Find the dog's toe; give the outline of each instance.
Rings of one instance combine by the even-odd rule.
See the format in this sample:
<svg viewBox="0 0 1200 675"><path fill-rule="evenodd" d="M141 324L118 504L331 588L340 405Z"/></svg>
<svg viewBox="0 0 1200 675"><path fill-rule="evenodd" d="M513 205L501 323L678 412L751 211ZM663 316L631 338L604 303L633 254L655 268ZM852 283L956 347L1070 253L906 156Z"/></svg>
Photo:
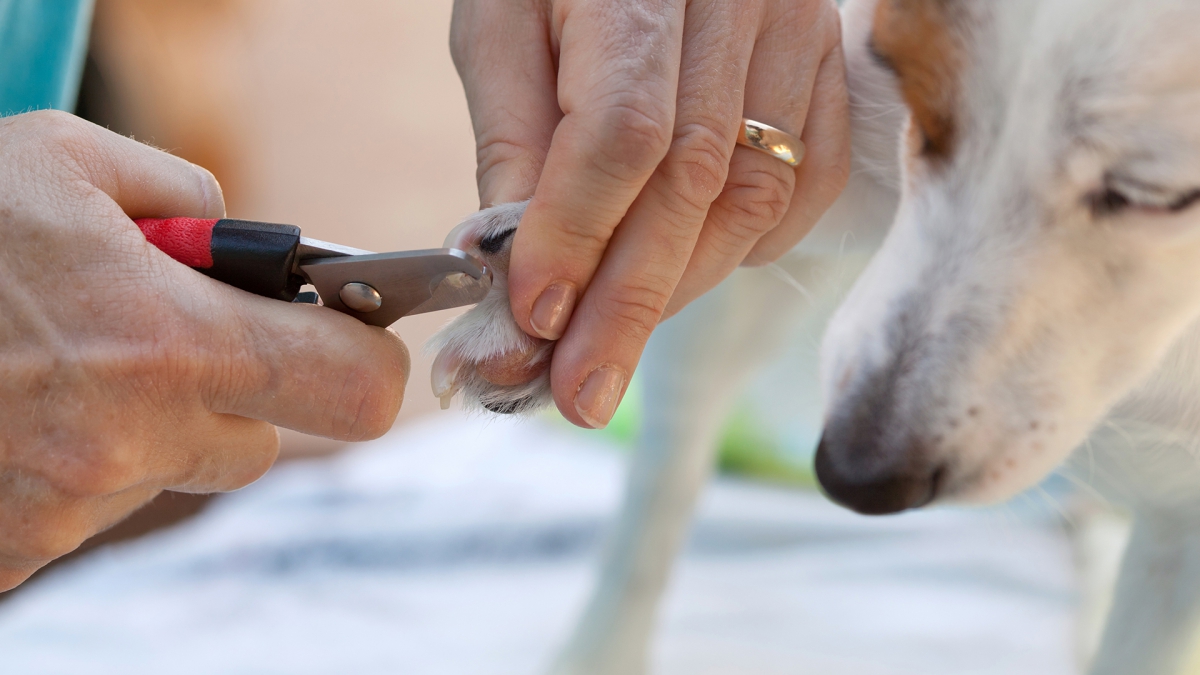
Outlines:
<svg viewBox="0 0 1200 675"><path fill-rule="evenodd" d="M521 385L531 382L539 376L549 367L549 363L543 361L538 357L543 345L536 344L527 350L516 350L488 358L475 364L475 368L479 376L491 383L500 386L508 386Z"/></svg>
<svg viewBox="0 0 1200 675"><path fill-rule="evenodd" d="M516 414L534 411L550 403L549 367L554 343L527 335L516 325L508 301L507 274L512 243L525 203L500 205L477 213L455 228L447 238L446 245L480 255L493 273L492 289L484 300L444 328L430 343L438 352L431 374L432 392L442 400L443 408L447 407L453 397L460 394L467 407L476 406L501 414Z"/></svg>

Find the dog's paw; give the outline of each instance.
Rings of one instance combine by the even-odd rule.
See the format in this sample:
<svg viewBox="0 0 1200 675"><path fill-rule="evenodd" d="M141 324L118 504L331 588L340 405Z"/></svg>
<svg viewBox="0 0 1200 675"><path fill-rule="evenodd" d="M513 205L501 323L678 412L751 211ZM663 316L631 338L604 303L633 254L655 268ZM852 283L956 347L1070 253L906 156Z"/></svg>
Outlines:
<svg viewBox="0 0 1200 675"><path fill-rule="evenodd" d="M447 238L445 245L479 255L492 272L492 286L488 294L481 302L446 326L431 339L428 349L438 352L430 375L433 393L442 400L442 407L446 409L454 395L461 392L466 408L480 406L496 413L510 414L532 412L551 403L549 369L554 342L528 336L515 322L509 305L507 275L512 241L527 202L497 205L473 215L454 229Z"/></svg>

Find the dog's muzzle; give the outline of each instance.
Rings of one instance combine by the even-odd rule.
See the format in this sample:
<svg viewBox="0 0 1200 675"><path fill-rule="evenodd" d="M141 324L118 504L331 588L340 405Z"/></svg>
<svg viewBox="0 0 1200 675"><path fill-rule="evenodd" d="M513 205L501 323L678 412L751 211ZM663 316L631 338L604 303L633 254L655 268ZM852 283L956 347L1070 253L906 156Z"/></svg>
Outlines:
<svg viewBox="0 0 1200 675"><path fill-rule="evenodd" d="M815 457L815 475L824 491L834 502L864 515L885 515L925 506L937 497L946 472L945 466L931 461L926 450L908 443L889 448L886 441L866 429L826 428Z"/></svg>

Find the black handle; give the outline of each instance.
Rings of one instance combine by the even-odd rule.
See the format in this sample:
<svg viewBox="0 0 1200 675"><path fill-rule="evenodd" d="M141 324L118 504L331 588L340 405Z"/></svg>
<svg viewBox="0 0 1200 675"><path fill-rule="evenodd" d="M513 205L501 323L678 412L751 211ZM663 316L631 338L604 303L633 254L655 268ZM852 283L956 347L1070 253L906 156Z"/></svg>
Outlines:
<svg viewBox="0 0 1200 675"><path fill-rule="evenodd" d="M288 301L294 301L305 280L293 272L296 253L300 238L300 229L295 226L230 219L221 219L213 226L210 247L213 263L211 267L198 270L210 277L257 295Z"/></svg>

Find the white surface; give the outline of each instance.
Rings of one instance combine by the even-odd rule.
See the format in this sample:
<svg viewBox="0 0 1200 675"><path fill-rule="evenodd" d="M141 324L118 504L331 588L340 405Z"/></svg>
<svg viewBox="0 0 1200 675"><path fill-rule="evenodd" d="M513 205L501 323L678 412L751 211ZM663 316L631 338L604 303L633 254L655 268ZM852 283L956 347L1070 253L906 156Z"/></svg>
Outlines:
<svg viewBox="0 0 1200 675"><path fill-rule="evenodd" d="M606 520L620 496L621 456L584 435L538 422L483 421L449 417L403 430L335 459L280 466L254 486L218 501L200 517L172 530L105 551L60 570L0 607L0 673L54 673L311 673L530 674L540 672L582 606ZM719 480L708 492L691 544L669 595L655 657L659 675L810 674L821 675L1066 675L1073 673L1071 640L1074 594L1068 541L1052 520L1011 508L989 511L935 511L884 519L864 519L827 504L818 496Z"/></svg>

